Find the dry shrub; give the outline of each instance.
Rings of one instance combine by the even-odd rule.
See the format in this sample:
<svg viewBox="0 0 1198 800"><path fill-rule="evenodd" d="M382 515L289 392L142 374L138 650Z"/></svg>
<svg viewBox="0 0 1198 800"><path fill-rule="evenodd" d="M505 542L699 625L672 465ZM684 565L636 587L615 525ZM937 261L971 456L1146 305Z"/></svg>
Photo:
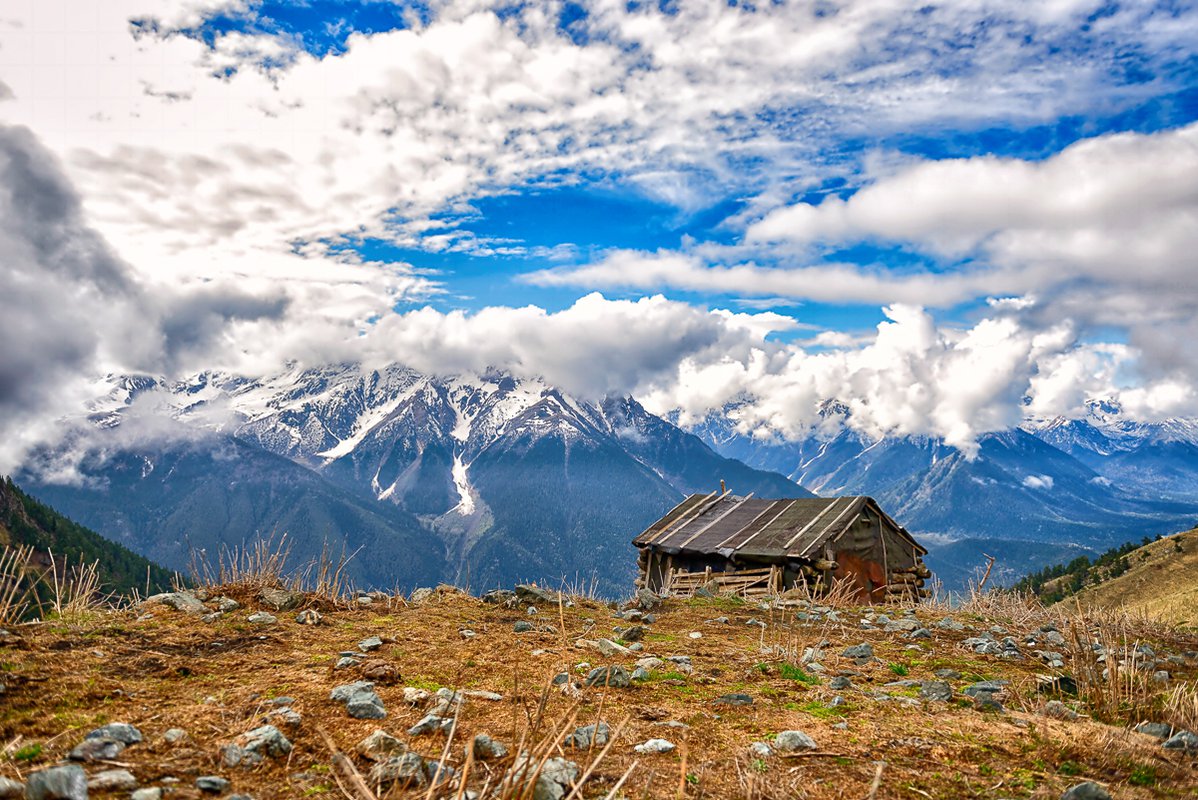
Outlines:
<svg viewBox="0 0 1198 800"><path fill-rule="evenodd" d="M217 561L214 566L205 551L191 550L189 569L194 583L212 589L236 588L247 591L255 591L267 588L283 588L305 592L335 603L344 601L356 592L344 572L357 552L335 556L326 541L319 556L301 564L291 565L291 546L285 533L276 542L275 536L257 539L246 545L226 546L217 554Z"/></svg>

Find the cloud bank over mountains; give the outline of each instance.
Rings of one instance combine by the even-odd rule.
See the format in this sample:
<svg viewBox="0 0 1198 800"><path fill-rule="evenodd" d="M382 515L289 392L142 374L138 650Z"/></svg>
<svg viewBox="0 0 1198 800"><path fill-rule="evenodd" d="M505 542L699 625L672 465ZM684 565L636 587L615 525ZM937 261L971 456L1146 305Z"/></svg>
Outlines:
<svg viewBox="0 0 1198 800"><path fill-rule="evenodd" d="M402 26L326 40L333 23L297 32L261 3L233 0L75 4L48 0L0 17L0 292L5 298L0 361L1 471L11 467L54 419L79 407L94 375L115 371L271 373L287 362L400 362L438 374L498 367L582 394L631 393L690 422L735 401L744 430L796 438L823 424L819 403L835 397L851 408L850 424L872 436L927 433L970 452L975 436L1036 416L1080 413L1085 397L1115 397L1142 418L1198 413L1198 276L1198 105L1193 98L1198 12L1166 3L966 2L920 8L887 0L734 5L535 2L515 8L471 0L404 6ZM549 260L526 233L475 233L479 201L560 187L612 186L688 218L717 217L699 236L668 230L652 248L563 243ZM445 253L507 258L489 263L503 301L466 286ZM884 308L882 321L837 316L824 309Z"/></svg>

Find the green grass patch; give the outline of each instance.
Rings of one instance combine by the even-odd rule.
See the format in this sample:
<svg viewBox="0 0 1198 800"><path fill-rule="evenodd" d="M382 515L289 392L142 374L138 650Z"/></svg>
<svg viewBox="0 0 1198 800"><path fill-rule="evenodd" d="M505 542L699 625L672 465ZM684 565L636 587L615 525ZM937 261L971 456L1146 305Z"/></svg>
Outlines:
<svg viewBox="0 0 1198 800"><path fill-rule="evenodd" d="M1069 776L1075 776L1084 772L1084 767L1076 762L1067 760L1060 763L1057 768L1057 772L1062 775Z"/></svg>
<svg viewBox="0 0 1198 800"><path fill-rule="evenodd" d="M910 673L910 669L908 665L901 663L890 663L889 668L892 673L898 676L905 676Z"/></svg>
<svg viewBox="0 0 1198 800"><path fill-rule="evenodd" d="M33 743L20 748L14 753L13 758L18 761L31 762L38 758L43 753L43 745L39 743Z"/></svg>
<svg viewBox="0 0 1198 800"><path fill-rule="evenodd" d="M427 691L434 692L443 687L441 683L435 680L421 677L405 677L404 684L407 686L426 690Z"/></svg>
<svg viewBox="0 0 1198 800"><path fill-rule="evenodd" d="M1158 781L1157 771L1155 767L1141 764L1134 767L1131 771L1128 779L1128 783L1135 786L1149 787L1155 786Z"/></svg>
<svg viewBox="0 0 1198 800"><path fill-rule="evenodd" d="M851 708L848 704L844 704L834 707L820 701L811 701L803 704L796 704L798 710L811 716L824 720L830 720L839 719L845 715Z"/></svg>
<svg viewBox="0 0 1198 800"><path fill-rule="evenodd" d="M783 678L801 683L812 685L819 683L819 678L803 669L801 666L782 662L779 666L779 673Z"/></svg>
<svg viewBox="0 0 1198 800"><path fill-rule="evenodd" d="M712 608L723 610L736 610L745 607L747 603L746 599L733 595L723 595L711 598L701 597L692 597L685 601L687 606L691 607Z"/></svg>

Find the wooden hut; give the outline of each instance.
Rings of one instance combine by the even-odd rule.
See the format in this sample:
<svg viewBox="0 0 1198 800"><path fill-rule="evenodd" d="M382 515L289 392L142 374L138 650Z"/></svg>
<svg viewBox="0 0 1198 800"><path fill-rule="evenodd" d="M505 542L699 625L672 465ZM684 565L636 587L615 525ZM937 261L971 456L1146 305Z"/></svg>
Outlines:
<svg viewBox="0 0 1198 800"><path fill-rule="evenodd" d="M868 496L768 500L734 496L727 492L691 495L633 540L639 549L640 585L660 593L688 594L714 580L721 590L750 595L773 594L804 586L817 594L842 581L855 589L862 601L917 600L927 595L923 586L930 573L921 560L927 551Z"/></svg>

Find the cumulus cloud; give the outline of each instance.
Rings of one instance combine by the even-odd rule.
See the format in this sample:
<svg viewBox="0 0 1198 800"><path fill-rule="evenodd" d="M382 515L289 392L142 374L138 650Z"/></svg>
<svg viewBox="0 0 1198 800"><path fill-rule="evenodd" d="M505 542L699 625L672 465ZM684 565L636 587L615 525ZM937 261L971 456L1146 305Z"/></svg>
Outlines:
<svg viewBox="0 0 1198 800"><path fill-rule="evenodd" d="M1023 479L1022 484L1024 487L1034 489L1052 489L1054 484L1054 480L1051 476L1045 475L1028 475Z"/></svg>

